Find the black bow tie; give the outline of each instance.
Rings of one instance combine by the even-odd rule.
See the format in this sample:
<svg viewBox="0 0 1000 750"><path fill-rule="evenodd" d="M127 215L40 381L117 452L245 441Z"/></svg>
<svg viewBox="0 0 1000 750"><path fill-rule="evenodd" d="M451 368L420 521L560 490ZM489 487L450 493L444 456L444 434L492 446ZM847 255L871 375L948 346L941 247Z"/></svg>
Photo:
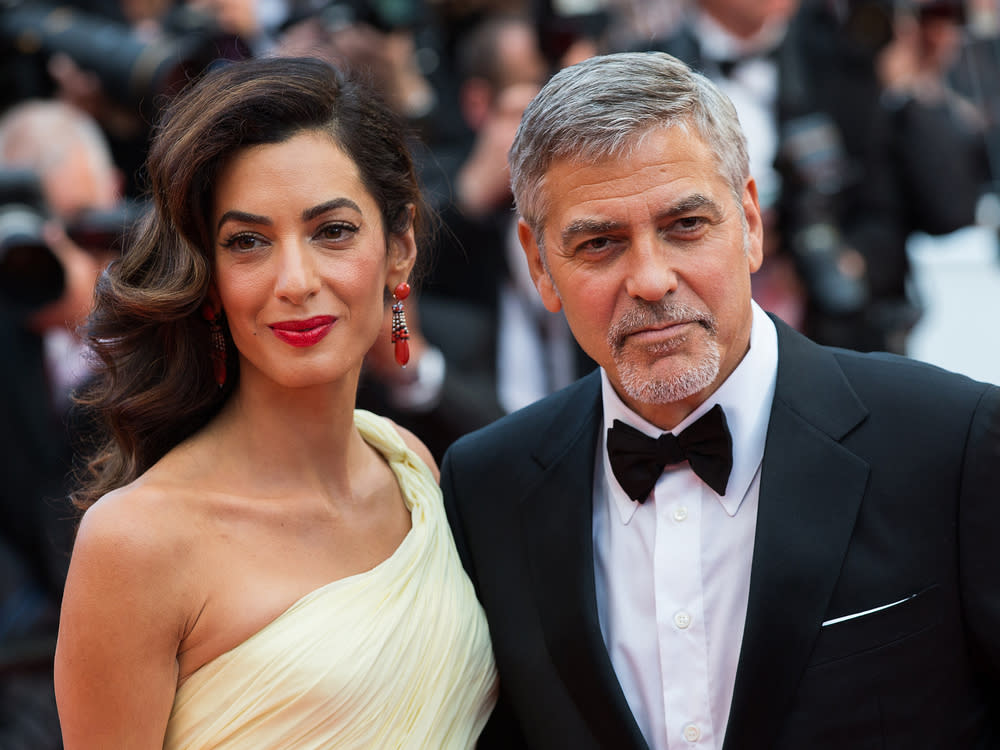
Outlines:
<svg viewBox="0 0 1000 750"><path fill-rule="evenodd" d="M658 438L652 438L619 420L615 420L607 435L607 447L610 461L615 477L631 499L642 503L652 490L665 466L688 461L693 471L720 496L724 496L732 466L732 441L722 406L716 405L678 435L664 433Z"/></svg>
<svg viewBox="0 0 1000 750"><path fill-rule="evenodd" d="M735 71L743 65L754 61L769 60L771 53L767 52L761 52L759 53L751 53L744 56L735 58L714 60L722 76L727 79L731 77Z"/></svg>

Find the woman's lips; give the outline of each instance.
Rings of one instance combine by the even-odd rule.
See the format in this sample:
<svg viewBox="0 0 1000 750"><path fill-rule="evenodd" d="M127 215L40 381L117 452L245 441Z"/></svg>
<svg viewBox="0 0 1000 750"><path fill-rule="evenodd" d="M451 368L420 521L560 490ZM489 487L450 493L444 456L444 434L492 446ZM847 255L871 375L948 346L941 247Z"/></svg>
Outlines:
<svg viewBox="0 0 1000 750"><path fill-rule="evenodd" d="M274 323L269 326L277 337L284 342L297 347L308 347L316 344L326 336L337 320L331 316L317 316L312 318L303 320L291 320Z"/></svg>

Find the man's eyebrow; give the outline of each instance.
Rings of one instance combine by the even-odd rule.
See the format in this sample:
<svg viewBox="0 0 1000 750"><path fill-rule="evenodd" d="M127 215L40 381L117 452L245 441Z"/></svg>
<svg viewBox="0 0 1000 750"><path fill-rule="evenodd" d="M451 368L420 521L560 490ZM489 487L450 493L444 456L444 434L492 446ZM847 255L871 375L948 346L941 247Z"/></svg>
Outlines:
<svg viewBox="0 0 1000 750"><path fill-rule="evenodd" d="M581 236L597 235L621 230L626 225L622 222L609 219L601 219L581 218L571 222L560 232L560 238L563 246L569 245L576 237ZM721 215L722 210L718 203L710 197L700 193L694 193L681 199L656 215L656 220L660 221L687 214L696 211L706 211L714 217Z"/></svg>
<svg viewBox="0 0 1000 750"><path fill-rule="evenodd" d="M572 221L561 231L560 236L563 246L569 245L577 237L583 235L593 235L617 231L623 228L624 224L619 221L583 218Z"/></svg>
<svg viewBox="0 0 1000 750"><path fill-rule="evenodd" d="M722 208L714 199L701 193L694 193L683 198L659 214L658 218L664 219L682 215L695 211L707 210L714 215L722 215Z"/></svg>

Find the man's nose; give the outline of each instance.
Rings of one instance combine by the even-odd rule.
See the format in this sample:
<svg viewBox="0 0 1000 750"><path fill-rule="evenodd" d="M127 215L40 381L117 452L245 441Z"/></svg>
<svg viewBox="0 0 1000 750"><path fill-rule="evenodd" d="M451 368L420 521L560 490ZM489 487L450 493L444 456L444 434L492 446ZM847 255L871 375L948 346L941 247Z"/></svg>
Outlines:
<svg viewBox="0 0 1000 750"><path fill-rule="evenodd" d="M626 290L630 297L651 302L659 301L678 288L678 278L674 263L674 252L656 236L643 236L634 241L628 252L628 274L626 280Z"/></svg>

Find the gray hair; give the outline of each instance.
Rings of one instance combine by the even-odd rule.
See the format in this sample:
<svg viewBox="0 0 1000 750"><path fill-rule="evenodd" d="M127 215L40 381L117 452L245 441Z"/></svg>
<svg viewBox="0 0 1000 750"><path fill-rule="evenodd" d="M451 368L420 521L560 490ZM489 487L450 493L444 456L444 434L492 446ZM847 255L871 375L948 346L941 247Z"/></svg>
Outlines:
<svg viewBox="0 0 1000 750"><path fill-rule="evenodd" d="M102 171L114 169L112 153L104 133L91 117L69 104L56 100L26 100L9 109L0 120L0 164L27 168L43 175L60 168L76 149L83 149L94 168Z"/></svg>
<svg viewBox="0 0 1000 750"><path fill-rule="evenodd" d="M525 111L509 153L511 179L517 210L541 243L543 223L547 209L542 190L549 167L557 160L594 161L627 156L646 133L662 127L691 127L717 157L719 169L739 199L750 170L746 139L731 101L710 81L670 55L658 52L636 52L597 56L563 69L551 78Z"/></svg>

